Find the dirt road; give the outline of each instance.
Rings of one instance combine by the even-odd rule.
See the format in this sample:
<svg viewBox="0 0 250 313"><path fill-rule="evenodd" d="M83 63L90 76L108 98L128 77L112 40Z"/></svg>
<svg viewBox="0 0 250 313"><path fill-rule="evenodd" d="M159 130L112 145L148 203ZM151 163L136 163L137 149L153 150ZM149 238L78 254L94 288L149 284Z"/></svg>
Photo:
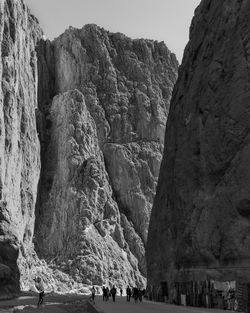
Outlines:
<svg viewBox="0 0 250 313"><path fill-rule="evenodd" d="M103 302L101 297L97 297L95 303L96 301L96 306L99 311L106 313L164 313L220 313L224 313L228 311L223 310L210 309L179 306L162 303L157 302L145 301L141 303L135 303L131 298L131 302L127 302L125 297L118 297L116 298L116 302L112 302L111 298L108 302Z"/></svg>

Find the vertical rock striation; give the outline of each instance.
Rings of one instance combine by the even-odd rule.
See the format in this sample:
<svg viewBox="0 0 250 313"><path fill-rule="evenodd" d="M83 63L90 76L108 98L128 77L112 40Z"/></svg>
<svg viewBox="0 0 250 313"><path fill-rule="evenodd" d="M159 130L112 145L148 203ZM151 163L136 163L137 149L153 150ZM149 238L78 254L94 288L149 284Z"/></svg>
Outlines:
<svg viewBox="0 0 250 313"><path fill-rule="evenodd" d="M20 274L17 262L22 262L23 255L26 250L32 249L32 244L35 216L35 206L37 191L37 187L40 171L40 147L37 133L35 112L37 105L37 59L35 49L36 44L43 34L37 21L30 13L21 0L2 0L0 4L0 73L1 81L0 104L0 227L0 267L5 269L1 274L0 293L1 297L18 291Z"/></svg>
<svg viewBox="0 0 250 313"><path fill-rule="evenodd" d="M203 0L197 9L190 30L190 40L185 50L183 61L180 67L178 79L172 98L166 132L164 154L150 224L147 251L148 276L149 282L156 285L163 280L172 281L186 278L190 280L197 279L205 276L222 279L250 279L248 265L250 254L250 220L249 157L250 151L249 106L250 88L249 69L250 5L248 1L227 1Z"/></svg>
<svg viewBox="0 0 250 313"><path fill-rule="evenodd" d="M146 275L145 248L149 218L157 181L163 148L165 126L172 89L177 75L177 61L164 44L148 40L132 40L121 34L110 33L94 25L87 25L80 29L70 28L51 43L47 42L40 45L39 54L39 77L40 87L39 107L41 114L41 133L46 134L42 147L42 170L37 209L37 224L36 235L39 239L40 254L61 263L68 258L75 260L69 270L76 279L101 284L109 280L142 284ZM52 101L53 95L62 95L53 100L65 107L73 105L69 99L76 94L75 88L79 98L81 93L85 111L90 112L80 119L79 125L60 124L53 116L63 119L64 109L58 104L56 114ZM61 126L71 136L64 138L64 146L68 145L67 153L63 151L64 147L53 139L63 133ZM84 129L84 125L91 115L90 130ZM92 165L97 174L96 178L91 176ZM62 177L63 168L70 173ZM74 214L79 214L81 223L77 224L78 218ZM92 135L94 141L90 140L88 130ZM44 224L48 227L44 237ZM48 84L48 76L52 82ZM74 226L67 228L72 222ZM49 88L54 85L54 91ZM70 164L70 158L75 165ZM65 254L66 242L68 248ZM55 154L61 155L59 159ZM72 228L76 230L71 233Z"/></svg>

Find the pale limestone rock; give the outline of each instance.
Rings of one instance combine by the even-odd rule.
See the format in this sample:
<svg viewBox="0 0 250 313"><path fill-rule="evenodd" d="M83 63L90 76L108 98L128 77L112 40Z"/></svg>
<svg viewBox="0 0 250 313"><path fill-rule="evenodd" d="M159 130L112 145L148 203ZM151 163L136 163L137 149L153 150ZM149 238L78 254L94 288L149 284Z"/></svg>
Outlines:
<svg viewBox="0 0 250 313"><path fill-rule="evenodd" d="M151 142L138 142L140 143L133 142L122 145L120 144L107 143L104 147L104 153L106 162L107 170L110 176L117 201L121 208L121 210L134 225L136 232L140 235L145 245L147 238L147 233L150 213L156 186L162 154L162 148L159 143Z"/></svg>
<svg viewBox="0 0 250 313"><path fill-rule="evenodd" d="M55 272L47 267L46 262L39 260L34 250L33 243L33 238L38 181L40 173L40 146L36 126L36 118L39 119L39 112L37 108L37 96L38 79L36 47L43 34L37 21L30 13L23 1L19 0L5 0L0 2L0 35L1 53L0 72L1 78L0 107L0 203L0 299L11 297L20 290L30 290L34 284L33 278L38 275L43 276L46 287L50 290L58 291L62 289L67 291L74 286L74 280L68 276L66 280L71 280L71 284L66 283L60 271Z"/></svg>
<svg viewBox="0 0 250 313"><path fill-rule="evenodd" d="M129 244L129 248L138 261L139 270L140 270L142 274L146 277L146 270L145 249L144 244L142 240L142 239L135 230L133 223L128 221L127 217L123 214L121 214L121 224L123 228L124 235L125 241Z"/></svg>
<svg viewBox="0 0 250 313"><path fill-rule="evenodd" d="M21 256L19 252L20 247L32 245L35 216L35 206L40 168L40 150L36 127L35 110L37 106L37 59L35 49L37 41L41 38L42 32L35 18L29 12L21 0L2 0L0 4L0 43L1 47L0 54L1 59L0 66L1 87L0 98L0 214L0 263L7 265L11 271L10 279L0 286L0 296L8 295L19 290L19 271L16 260Z"/></svg>
<svg viewBox="0 0 250 313"><path fill-rule="evenodd" d="M103 155L99 147L95 124L85 104L84 97L78 90L64 93L55 97L51 107L51 117L52 121L51 138L46 159L47 168L50 173L51 185L47 199L43 199L42 213L39 217L41 221L36 235L42 244L36 248L49 259L57 256L56 260L58 264L72 260L69 267L65 269L76 281L100 285L106 282L120 284L136 283L144 286L144 280L138 269L138 260L133 256L128 247L125 250L125 241L120 223L120 214L116 203L112 198L112 190L108 181L108 176L104 166Z"/></svg>
<svg viewBox="0 0 250 313"><path fill-rule="evenodd" d="M63 292L83 287L82 282L101 284L115 282L120 285L131 284L145 285L145 261L144 254L148 223L163 147L164 130L173 85L176 79L177 61L164 44L146 40L132 40L121 34L112 34L94 25L88 25L79 30L71 28L52 43L42 40L42 32L35 19L21 0L2 0L0 4L0 32L1 54L0 74L2 83L0 97L0 162L0 263L5 281L0 286L0 293L9 295L21 289L28 290L33 283L34 276L41 275L48 289ZM32 240L39 252L40 260L35 253ZM50 260L49 268L43 259ZM34 222L36 222L34 239Z"/></svg>
<svg viewBox="0 0 250 313"><path fill-rule="evenodd" d="M39 196L38 210L42 225L47 223L43 221L45 214L42 202L47 198L49 192L52 203L54 195L51 191L51 182L62 178L60 177L50 178L53 170L46 156L51 154L51 145L50 130L54 122L48 111L53 95L75 89L81 91L84 96L87 107L96 124L99 148L104 155L104 159L100 163L104 162L108 176L107 180L111 185L114 199L117 203L118 207L108 203L109 218L116 220L116 225L97 219L95 226L102 237L108 229L123 254L125 248L132 253L128 259L134 264L139 262L140 271L145 275L146 271L144 253L150 214L157 181L163 148L165 126L172 89L177 75L177 61L164 44L148 40L132 40L121 34L110 33L94 25L87 25L80 29L70 28L49 46L48 42L42 44L40 48L40 79L42 92L39 101L39 107L42 113L43 127L42 133L48 133L42 146L42 181ZM95 220L102 212L99 207L95 210L100 195L86 200L89 209L85 211L83 220ZM61 250L63 242L60 235L53 233L50 238ZM58 232L62 231L61 216L58 220ZM62 201L67 207L69 199L61 195ZM48 82L50 78L55 87L54 94ZM79 142L76 147L73 140L71 149L79 150ZM95 182L91 182L91 186L94 190L98 187ZM79 166L79 158L75 157L75 165ZM48 240L42 240L43 249ZM91 272L89 276L96 280L95 275ZM131 277L139 274L134 270ZM125 215L120 222L120 213ZM54 71L54 76L47 74ZM104 271L108 277L107 267ZM89 142L81 143L87 146Z"/></svg>

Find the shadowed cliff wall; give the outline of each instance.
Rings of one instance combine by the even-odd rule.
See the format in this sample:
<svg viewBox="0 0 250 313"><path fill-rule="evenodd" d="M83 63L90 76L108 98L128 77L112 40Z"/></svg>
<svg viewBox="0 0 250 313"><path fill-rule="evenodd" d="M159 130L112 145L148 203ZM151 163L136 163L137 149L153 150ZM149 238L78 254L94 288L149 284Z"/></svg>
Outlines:
<svg viewBox="0 0 250 313"><path fill-rule="evenodd" d="M186 48L171 102L166 131L164 153L150 224L147 251L148 274L149 282L157 284L162 280L202 279L209 277L223 280L234 279L248 280L250 272L248 265L250 254L250 205L249 126L250 119L249 110L250 85L249 72L249 21L250 5L248 1L229 1L203 0L196 10L190 29L190 40Z"/></svg>

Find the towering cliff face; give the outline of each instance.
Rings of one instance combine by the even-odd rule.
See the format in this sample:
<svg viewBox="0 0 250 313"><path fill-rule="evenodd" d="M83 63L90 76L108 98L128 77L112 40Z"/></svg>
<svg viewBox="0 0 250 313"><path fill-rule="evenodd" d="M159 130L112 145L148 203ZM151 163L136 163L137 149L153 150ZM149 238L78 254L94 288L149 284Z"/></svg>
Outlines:
<svg viewBox="0 0 250 313"><path fill-rule="evenodd" d="M22 261L24 251L32 248L32 244L35 216L35 206L40 167L40 144L37 136L35 110L37 106L37 61L35 47L42 33L37 21L29 12L21 0L2 0L0 4L0 43L1 47L0 54L0 71L1 81L0 104L0 219L0 296L19 291L19 281L20 275L17 263Z"/></svg>
<svg viewBox="0 0 250 313"><path fill-rule="evenodd" d="M42 32L37 21L29 12L22 0L2 0L0 4L0 36L1 52L0 73L1 77L0 112L0 297L29 288L35 275L41 275L48 289L63 291L82 288L82 282L99 284L115 282L121 285L125 283L144 285L146 272L145 259L145 245L150 214L163 148L164 131L172 89L177 75L177 61L164 44L146 40L132 40L121 34L112 34L94 25L88 25L80 30L71 28L53 42L42 40ZM48 267L43 258L51 263ZM33 242L40 258L35 252Z"/></svg>
<svg viewBox="0 0 250 313"><path fill-rule="evenodd" d="M100 285L107 280L125 281L131 283L136 280L139 284L143 284L143 280L138 270L138 262L126 246L120 223L120 218L118 208L112 197L112 191L108 181L108 177L104 164L103 156L99 147L95 124L86 106L83 95L78 90L63 93L54 98L51 108L52 127L51 132L51 139L46 160L53 172L49 174L53 179L48 200L43 208L43 220L40 220L40 226L39 241L44 244L43 251L50 256L58 256L58 261L66 261L69 273L79 282L94 283ZM138 277L131 276L131 272L138 273Z"/></svg>
<svg viewBox="0 0 250 313"><path fill-rule="evenodd" d="M42 171L37 208L37 222L36 235L39 239L39 247L40 255L45 255L47 259L56 258L56 262L60 264L68 259L72 260L68 270L76 280L101 284L109 281L144 284L146 274L145 257L145 245L150 213L163 150L164 132L172 89L177 76L177 61L164 44L146 40L132 40L121 34L110 33L94 25L87 25L80 30L71 28L53 42L45 42L40 45L39 54L39 86L40 132L43 136L42 143ZM56 93L60 96L51 100ZM78 109L83 112L78 116Z"/></svg>
<svg viewBox="0 0 250 313"><path fill-rule="evenodd" d="M249 23L250 3L246 1L227 1L203 0L197 10L190 29L190 41L186 48L177 83L174 89L166 131L164 154L150 223L147 253L149 283L157 284L163 280L173 281L184 278L185 271L190 280L207 276L223 279L237 278L240 274L242 279L249 279L249 271L246 265L249 261L250 253L250 202L249 179L250 175L249 158L250 149L249 142L249 99L250 95L249 64L249 48L250 30ZM213 273L209 268L215 269Z"/></svg>

